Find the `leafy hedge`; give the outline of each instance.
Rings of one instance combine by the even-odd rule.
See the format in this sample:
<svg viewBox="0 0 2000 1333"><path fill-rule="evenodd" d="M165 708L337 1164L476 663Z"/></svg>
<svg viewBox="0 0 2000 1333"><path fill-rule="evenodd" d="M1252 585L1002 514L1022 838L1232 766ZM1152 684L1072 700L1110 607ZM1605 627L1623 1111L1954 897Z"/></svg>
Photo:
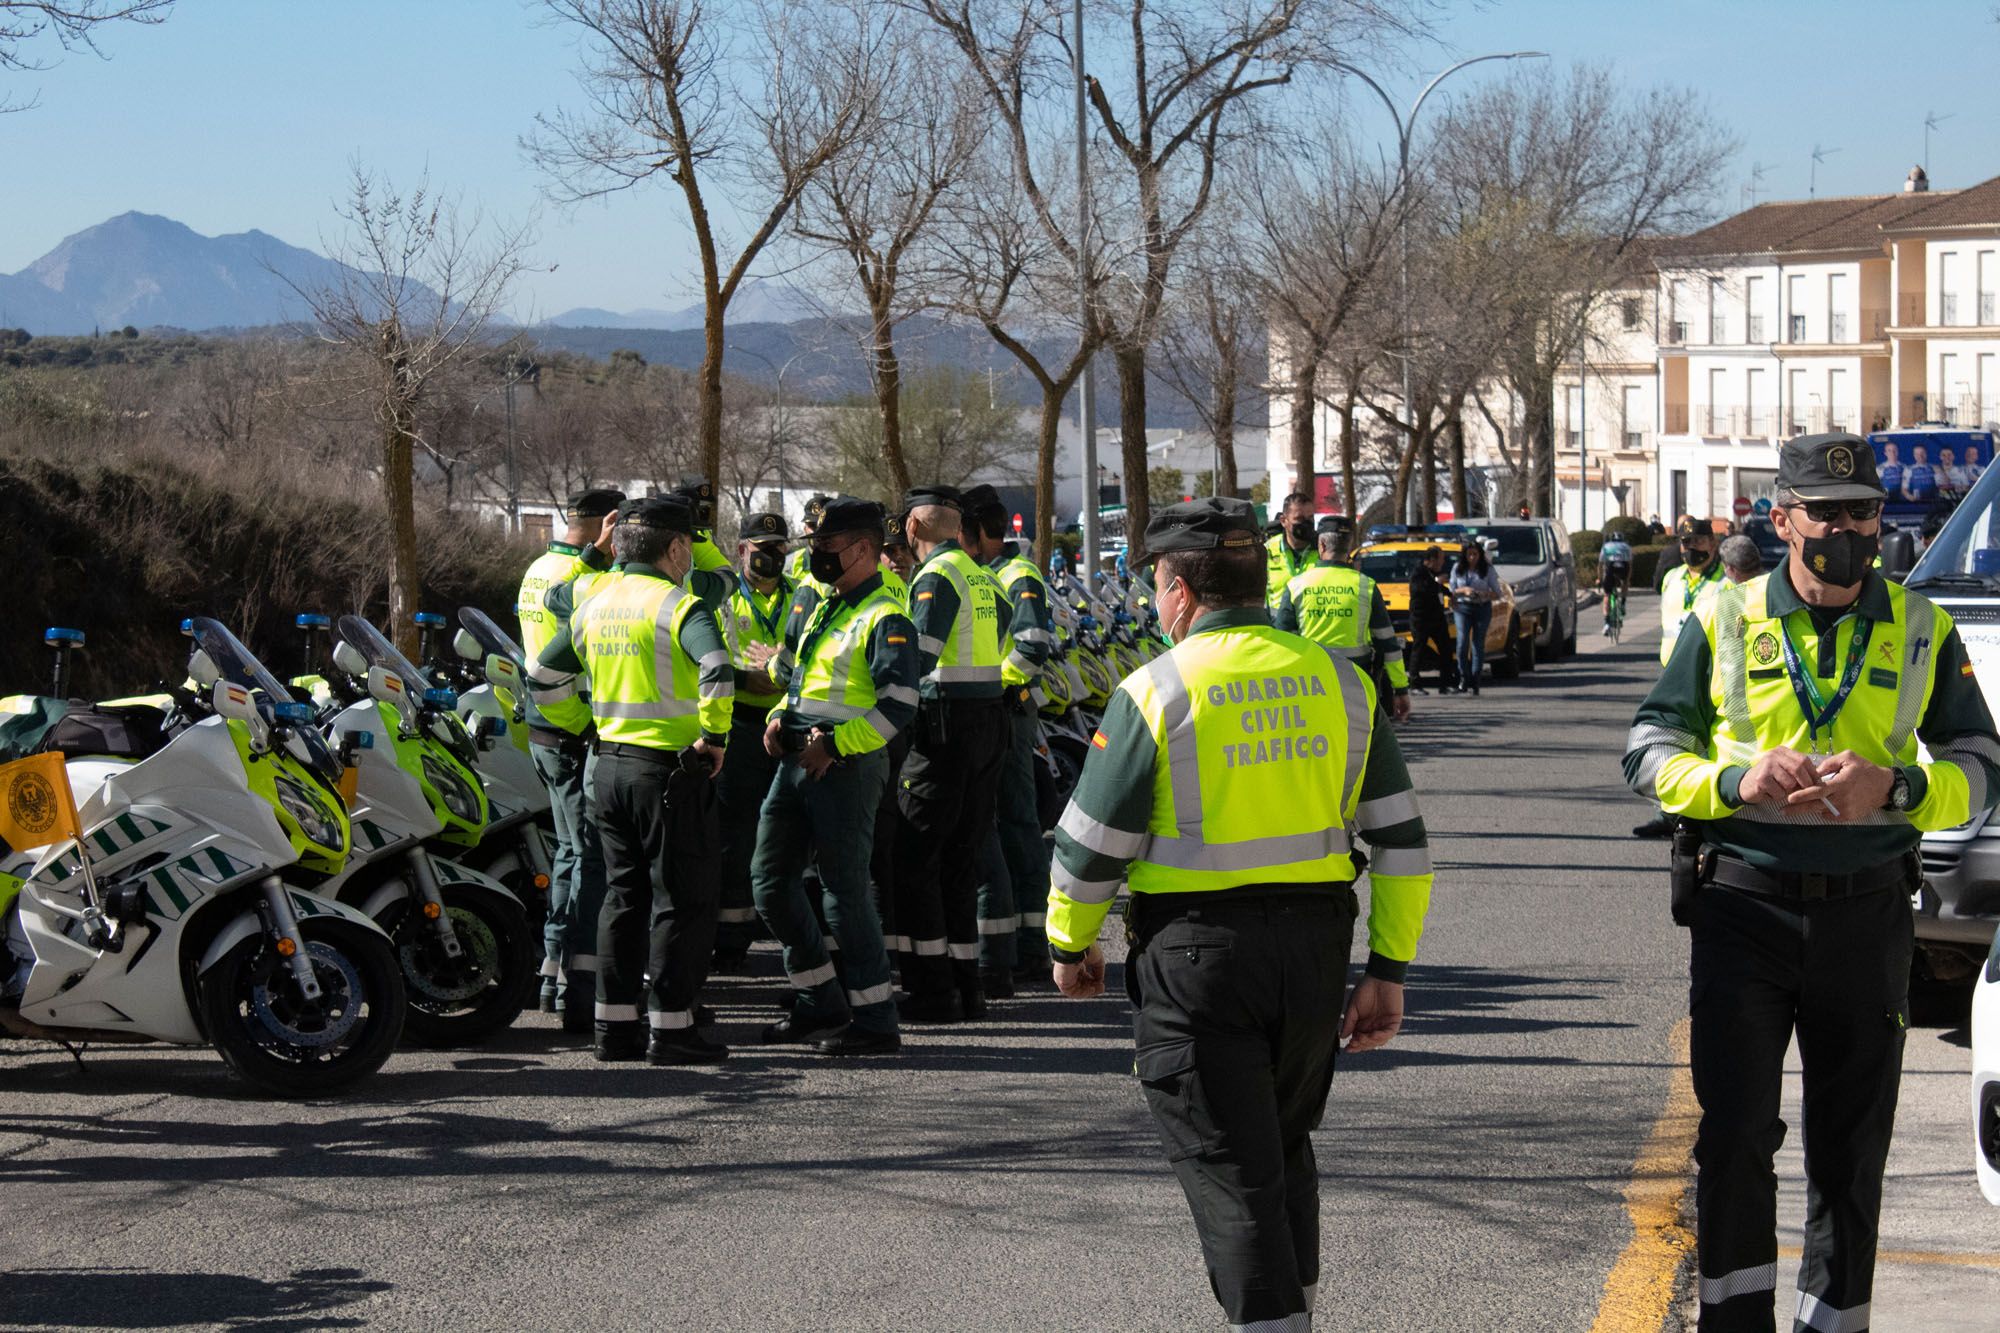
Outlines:
<svg viewBox="0 0 2000 1333"><path fill-rule="evenodd" d="M315 478L241 461L204 467L173 456L140 455L109 463L0 457L0 526L17 535L9 559L8 595L0 611L0 693L45 692L48 662L42 631L53 624L81 629L89 640L72 679L73 694L105 698L183 676L187 649L178 626L189 615L212 615L228 626L281 675L296 670L297 646L291 618L300 611L358 612L378 621L386 612L386 524L371 482L343 472ZM427 607L445 611L475 604L509 625L518 579L534 552L493 525L425 514L419 518Z"/></svg>

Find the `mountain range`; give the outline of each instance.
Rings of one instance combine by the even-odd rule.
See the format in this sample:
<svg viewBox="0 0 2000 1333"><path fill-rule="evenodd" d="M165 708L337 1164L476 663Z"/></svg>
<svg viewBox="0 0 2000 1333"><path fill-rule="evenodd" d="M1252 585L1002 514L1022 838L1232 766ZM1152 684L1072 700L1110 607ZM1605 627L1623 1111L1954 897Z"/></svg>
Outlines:
<svg viewBox="0 0 2000 1333"><path fill-rule="evenodd" d="M35 336L80 335L121 327L240 331L304 320L308 312L297 290L327 286L347 272L337 261L256 230L211 238L173 219L133 211L73 234L18 273L0 276L0 329L22 327ZM801 290L783 281L752 280L740 288L729 309L729 369L745 378L770 382L785 369L785 390L803 399L830 399L869 391L868 367L854 332ZM694 369L703 359L703 307L695 304L676 309L570 309L527 330L539 345L603 359L615 350L634 350L651 363ZM943 365L986 375L996 396L1025 404L1037 401L1033 385L1012 359L977 328L922 316L905 322L897 335L907 374ZM1155 426L1194 426L1193 412L1157 378L1149 387L1149 421ZM1117 386L1108 355L1097 363L1096 394L1100 422L1116 422ZM1050 358L1061 356L1060 340L1030 339L1035 352Z"/></svg>

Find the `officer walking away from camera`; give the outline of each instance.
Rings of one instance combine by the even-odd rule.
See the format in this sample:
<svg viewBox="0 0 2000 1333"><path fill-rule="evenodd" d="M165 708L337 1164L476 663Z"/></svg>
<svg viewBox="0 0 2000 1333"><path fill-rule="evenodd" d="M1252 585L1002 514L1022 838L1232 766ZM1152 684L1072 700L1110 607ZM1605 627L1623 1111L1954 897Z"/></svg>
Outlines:
<svg viewBox="0 0 2000 1333"><path fill-rule="evenodd" d="M1662 575L1660 595L1661 635L1660 661L1663 667L1669 662L1682 625L1687 623L1700 596L1726 582L1718 557L1712 521L1683 515L1675 524L1681 562ZM1672 814L1663 810L1650 821L1633 828L1633 835L1644 838L1666 838L1672 836L1677 822Z"/></svg>
<svg viewBox="0 0 2000 1333"><path fill-rule="evenodd" d="M954 487L915 488L904 497L904 527L920 562L911 589L910 616L918 635L922 701L899 783L894 923L907 997L902 1006L902 1018L915 1022L949 1022L984 1016L985 1000L978 977L979 942L975 878L969 857L992 831L1000 770L1007 748L1008 721L1003 711L1001 592L993 576L961 548L961 497Z"/></svg>
<svg viewBox="0 0 2000 1333"><path fill-rule="evenodd" d="M994 486L980 484L965 491L966 551L992 572L1004 595L1005 635L1002 681L1008 736L998 787L995 827L977 853L981 987L987 999L1011 998L1018 982L1039 981L1047 976L1047 952L1043 926L1048 884L1048 854L1041 823L1035 768L1041 739L1039 679L1057 649L1047 585L1035 563L1006 538L1010 517Z"/></svg>
<svg viewBox="0 0 2000 1333"><path fill-rule="evenodd" d="M786 696L772 710L760 746L779 766L761 813L752 873L758 910L784 949L784 964L793 992L790 1014L761 1033L765 1043L807 1041L824 1054L862 1055L892 1053L901 1045L884 934L870 891L870 867L883 791L890 781L888 745L914 718L918 703L917 633L879 576L883 506L848 496L829 499L812 541L811 573L828 590L807 615L792 617L786 637L796 661ZM801 877L809 854L817 851L824 921L839 947L841 962L837 973Z"/></svg>
<svg viewBox="0 0 2000 1333"><path fill-rule="evenodd" d="M554 837L539 1005L544 1012L562 1012L565 1031L590 1032L594 1005L596 916L604 894L604 871L597 834L589 813L586 784L589 714L586 700L578 694L551 707L557 717L545 717L531 697L523 702L531 762L550 795ZM565 534L530 565L519 588L516 606L525 660L532 664L559 630L559 619L544 606L548 591L586 572L606 569L611 555L611 518L625 496L616 490L594 489L571 494L565 508Z"/></svg>
<svg viewBox="0 0 2000 1333"><path fill-rule="evenodd" d="M693 568L694 511L680 499L661 496L625 502L613 533L615 574L580 600L567 625L544 650L533 673L538 703L545 707L575 691L578 673L588 671L597 737L592 797L606 864L607 896L599 920L595 1053L601 1061L647 1060L664 1065L715 1063L728 1051L696 1030L693 1014L714 946L719 889L719 841L713 780L722 767L731 724L735 677L728 649L709 609L685 587ZM643 986L649 1012L650 1043L639 1013Z"/></svg>
<svg viewBox="0 0 2000 1333"><path fill-rule="evenodd" d="M1267 572L1267 604L1275 606L1288 582L1313 566L1317 558L1313 501L1311 496L1294 491L1283 498L1279 519L1279 531L1266 542Z"/></svg>
<svg viewBox="0 0 2000 1333"><path fill-rule="evenodd" d="M1905 1037L1919 835L1959 825L1991 806L2000 783L2000 742L1953 621L1943 610L1874 571L1884 495L1868 443L1850 434L1794 438L1781 449L1773 523L1790 554L1776 571L1704 596L1685 623L1664 674L1638 711L1623 762L1630 786L1688 822L1674 840L1675 920L1691 928L1692 1070L1702 1114L1695 1150L1702 1333L1773 1329L1777 1250L1773 1157L1785 1134L1779 1104L1786 1049L1796 1034L1804 1069L1803 1126L1808 1202L1796 1327L1851 1331L1868 1328L1884 1164L1889 1150Z"/></svg>
<svg viewBox="0 0 2000 1333"><path fill-rule="evenodd" d="M1385 1045L1401 1027L1404 976L1422 930L1432 879L1425 826L1392 728L1378 727L1374 684L1356 664L1267 623L1254 512L1246 502L1219 497L1173 506L1155 515L1144 534L1148 560L1157 559L1158 610L1174 648L1123 681L1108 703L1075 793L1059 825L1047 924L1057 986L1072 998L1102 994L1105 962L1095 939L1121 882L1129 885L1127 988L1135 1009L1136 1073L1194 1217L1213 1290L1232 1328L1308 1329L1320 1274L1318 1180L1310 1133L1321 1120L1341 1039L1353 1055ZM1358 913L1351 828L1359 828L1373 851L1367 970L1342 1009L1350 945Z"/></svg>
<svg viewBox="0 0 2000 1333"><path fill-rule="evenodd" d="M716 789L721 825L721 889L713 972L736 972L744 967L757 922L751 889L751 862L758 836L759 815L776 769L776 759L765 752L763 737L769 713L784 695L769 673L771 659L782 646L795 587L783 574L787 533L784 518L776 512L746 515L738 528L736 584L723 605L721 626L730 649L735 676L732 734Z"/></svg>
<svg viewBox="0 0 2000 1333"><path fill-rule="evenodd" d="M1339 561L1346 535L1337 519L1322 520L1317 537L1320 563L1289 581L1280 596L1271 621L1277 628L1309 638L1359 666L1369 674L1396 721L1406 720L1410 712L1409 683L1400 640L1393 627L1386 604L1375 581Z"/></svg>

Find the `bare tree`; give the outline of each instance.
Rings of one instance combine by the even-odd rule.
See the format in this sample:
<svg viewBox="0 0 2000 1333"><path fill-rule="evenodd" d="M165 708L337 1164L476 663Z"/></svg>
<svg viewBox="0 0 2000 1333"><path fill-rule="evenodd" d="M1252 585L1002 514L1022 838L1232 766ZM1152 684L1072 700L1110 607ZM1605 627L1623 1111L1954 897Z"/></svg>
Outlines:
<svg viewBox="0 0 2000 1333"><path fill-rule="evenodd" d="M905 376L896 344L897 325L936 302L930 285L907 271L916 244L934 222L938 203L969 170L987 129L982 104L969 80L947 81L941 90L935 74L947 54L931 33L918 29L908 15L885 47L879 76L883 92L872 130L846 154L829 162L801 199L795 226L800 239L835 255L849 282L859 286L867 310L862 336L879 420L881 456L896 494L909 490L913 480L902 437L901 392Z"/></svg>
<svg viewBox="0 0 2000 1333"><path fill-rule="evenodd" d="M1503 354L1505 375L1523 410L1528 446L1528 494L1540 513L1554 510L1554 388L1557 369L1573 359L1588 327L1588 313L1620 278L1635 242L1685 230L1706 219L1725 162L1735 146L1694 92L1658 88L1633 95L1622 92L1607 69L1579 65L1565 74L1538 68L1481 88L1441 117L1429 155L1439 189L1461 213L1490 212L1501 199L1520 212L1514 238L1511 326L1514 332Z"/></svg>
<svg viewBox="0 0 2000 1333"><path fill-rule="evenodd" d="M346 352L345 393L370 408L379 436L379 468L389 532L391 630L398 643L413 653L421 574L414 500L414 457L420 446L420 413L441 377L456 364L477 355L514 279L524 270L527 237L521 230L499 229L481 244L481 220L436 197L425 180L405 194L356 165L345 204L336 210L348 234L325 248L342 267L326 287L295 288L308 305L321 338Z"/></svg>
<svg viewBox="0 0 2000 1333"><path fill-rule="evenodd" d="M1160 328L1161 375L1194 412L1214 441L1217 461L1216 492L1227 495L1239 490L1236 431L1266 416L1266 334L1263 318L1233 237L1224 226L1207 226L1197 236L1176 297L1170 300Z"/></svg>
<svg viewBox="0 0 2000 1333"><path fill-rule="evenodd" d="M813 178L870 128L878 89L873 68L882 26L866 5L828 11L802 0L765 0L736 9L712 13L698 0L544 0L552 15L583 30L585 111L541 116L523 146L550 178L550 191L559 201L580 201L663 179L676 188L700 258L705 332L698 419L701 471L718 479L723 448L723 371L726 308ZM730 200L726 211L752 219L749 234L733 242L720 232L711 203L712 191Z"/></svg>
<svg viewBox="0 0 2000 1333"><path fill-rule="evenodd" d="M96 39L103 26L121 21L153 26L166 20L174 0L0 0L0 72L34 72L47 69L54 62L41 57L33 49L46 35L65 53L84 51L101 55ZM0 114L30 109L37 103L35 98L23 102L0 98Z"/></svg>
<svg viewBox="0 0 2000 1333"><path fill-rule="evenodd" d="M1243 189L1246 269L1270 316L1274 361L1282 361L1285 383L1277 388L1287 399L1294 488L1310 494L1316 466L1315 423L1321 373L1332 350L1345 342L1348 368L1372 364L1376 353L1359 356L1347 330L1369 300L1383 298L1377 284L1403 214L1406 196L1389 170L1367 166L1340 136L1329 131L1301 144L1296 151L1262 153L1247 170ZM1351 407L1344 424L1342 445L1350 505L1353 501ZM1343 375L1343 385L1353 386L1355 378Z"/></svg>

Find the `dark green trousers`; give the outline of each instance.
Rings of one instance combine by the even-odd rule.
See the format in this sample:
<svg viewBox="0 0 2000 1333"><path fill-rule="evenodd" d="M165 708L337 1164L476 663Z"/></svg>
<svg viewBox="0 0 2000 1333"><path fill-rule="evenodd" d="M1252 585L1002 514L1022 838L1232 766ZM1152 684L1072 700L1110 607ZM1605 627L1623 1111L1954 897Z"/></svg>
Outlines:
<svg viewBox="0 0 2000 1333"><path fill-rule="evenodd" d="M869 883L876 817L889 776L889 757L878 751L846 759L815 781L791 754L781 760L763 806L751 876L756 907L771 933L783 945L783 962L794 993L793 1014L802 1020L849 1021L858 1029L892 1033L897 1027L888 953ZM811 902L802 877L808 859L816 850L821 902ZM837 973L828 948L828 932L841 955Z"/></svg>
<svg viewBox="0 0 2000 1333"><path fill-rule="evenodd" d="M1036 786L1040 725L1037 713L1019 711L1009 704L1007 742L997 787L994 826L977 856L980 966L983 970L1010 970L1022 963L1045 962L1048 956L1044 925L1050 876L1048 845L1042 835Z"/></svg>
<svg viewBox="0 0 2000 1333"><path fill-rule="evenodd" d="M655 1030L691 1028L693 1007L706 978L714 941L718 891L718 842L713 784L703 775L682 768L678 752L602 747L594 765L594 804L607 873L607 892L598 923L597 1025L638 1023L644 1015Z"/></svg>
<svg viewBox="0 0 2000 1333"><path fill-rule="evenodd" d="M718 950L738 950L748 946L757 935L757 917L751 888L751 865L756 846L760 814L779 762L764 752L763 734L769 718L767 709L739 706L734 716L724 765L716 783L721 841L720 894L716 943Z"/></svg>

